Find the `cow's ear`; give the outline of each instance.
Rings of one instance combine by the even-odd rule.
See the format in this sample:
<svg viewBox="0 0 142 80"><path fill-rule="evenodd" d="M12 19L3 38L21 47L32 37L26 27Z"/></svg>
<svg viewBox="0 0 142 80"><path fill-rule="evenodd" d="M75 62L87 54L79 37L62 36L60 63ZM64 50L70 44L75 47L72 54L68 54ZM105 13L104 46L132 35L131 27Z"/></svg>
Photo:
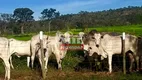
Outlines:
<svg viewBox="0 0 142 80"><path fill-rule="evenodd" d="M63 40L61 39L58 41L61 42Z"/></svg>

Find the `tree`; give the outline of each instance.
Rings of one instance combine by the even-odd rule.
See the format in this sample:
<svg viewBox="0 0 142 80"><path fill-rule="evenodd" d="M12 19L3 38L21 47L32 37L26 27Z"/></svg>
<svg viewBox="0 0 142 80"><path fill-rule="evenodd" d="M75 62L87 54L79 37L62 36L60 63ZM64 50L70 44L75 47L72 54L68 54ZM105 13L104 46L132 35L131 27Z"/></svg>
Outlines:
<svg viewBox="0 0 142 80"><path fill-rule="evenodd" d="M24 28L25 24L24 26L25 22L31 21L35 20L33 18L35 17L32 16L34 12L30 9L28 8L18 8L14 10L14 14L13 15L16 20L16 23L17 21L20 25L21 23L21 33L24 34Z"/></svg>
<svg viewBox="0 0 142 80"><path fill-rule="evenodd" d="M4 33L6 33L8 25L13 19L13 15L12 14L2 13L0 15L0 19L1 23L0 21L1 28L1 32L3 30Z"/></svg>
<svg viewBox="0 0 142 80"><path fill-rule="evenodd" d="M49 29L49 34L50 32L50 25L52 21L52 19L57 18L61 15L60 14L58 10L56 13L56 9L51 8L49 9L45 9L41 12L42 16L41 15L41 20L49 20L49 25L48 23Z"/></svg>
<svg viewBox="0 0 142 80"><path fill-rule="evenodd" d="M49 20L54 18L58 18L60 15L59 11L56 12L56 9L51 8L49 9L45 9L40 13L42 14L41 19L44 20Z"/></svg>
<svg viewBox="0 0 142 80"><path fill-rule="evenodd" d="M0 20L6 22L11 22L9 21L13 20L13 15L12 14L2 13L0 15Z"/></svg>
<svg viewBox="0 0 142 80"><path fill-rule="evenodd" d="M89 12L85 11L81 11L78 13L80 16L80 18L82 23L80 23L80 25L82 24L85 25L81 27L83 27L85 32L89 31L88 30L88 28L89 16L88 17ZM79 23L79 22L78 21L78 23Z"/></svg>

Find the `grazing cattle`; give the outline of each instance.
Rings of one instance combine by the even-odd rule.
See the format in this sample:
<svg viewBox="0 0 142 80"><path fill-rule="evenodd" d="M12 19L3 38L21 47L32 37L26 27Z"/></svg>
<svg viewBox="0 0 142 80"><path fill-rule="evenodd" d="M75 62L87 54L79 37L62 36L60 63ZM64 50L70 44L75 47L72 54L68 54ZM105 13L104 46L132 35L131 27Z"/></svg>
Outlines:
<svg viewBox="0 0 142 80"><path fill-rule="evenodd" d="M0 38L0 58L4 61L5 73L5 79L9 80L10 78L10 66L9 59L12 54L9 53L9 42L7 38L1 37Z"/></svg>
<svg viewBox="0 0 142 80"><path fill-rule="evenodd" d="M109 70L110 74L112 71L112 58L113 54L121 54L122 50L122 41L121 36L113 36L108 34L102 35L99 33L95 33L92 37L91 44L93 45L89 45L89 54L91 55L95 52L99 54L97 55L100 55L105 58L108 56ZM130 59L131 59L130 63L131 61L130 65L131 64L129 69L131 72L133 63L134 62L133 57L136 59L137 63L137 70L139 66L138 63L139 65L139 57L137 55L137 37L132 35L126 35L125 42L125 53L129 53Z"/></svg>
<svg viewBox="0 0 142 80"><path fill-rule="evenodd" d="M67 52L68 47L64 46L61 45L68 44L70 43L70 34L67 32L63 34L60 33L56 33L56 36L52 37L49 37L48 50L46 54L45 53L46 59L45 58L46 62L45 67L47 69L48 60L51 54L54 53L55 56L57 61L58 67L58 69L62 69L61 63L63 58L64 58ZM64 49L61 49L61 47L64 47Z"/></svg>

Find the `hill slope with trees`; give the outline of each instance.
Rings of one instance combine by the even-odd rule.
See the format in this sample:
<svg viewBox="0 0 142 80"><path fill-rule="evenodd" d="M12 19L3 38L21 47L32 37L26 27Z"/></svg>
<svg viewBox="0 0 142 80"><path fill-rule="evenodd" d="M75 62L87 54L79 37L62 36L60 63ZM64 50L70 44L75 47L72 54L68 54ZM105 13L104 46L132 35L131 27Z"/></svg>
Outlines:
<svg viewBox="0 0 142 80"><path fill-rule="evenodd" d="M80 11L79 13L75 14L70 14L60 15L61 13L55 9L52 8L48 9L43 9L43 12L42 10L41 15L38 21L35 21L33 16L32 16L34 12L31 9L27 8L18 8L13 11L13 14L1 13L0 16L0 34L20 34L38 32L41 30L46 31L46 32L50 30L52 31L61 30L68 30L74 28L82 28L84 29L90 27L110 26L122 26L129 25L142 24L142 6L130 6L126 7L117 9L112 9L100 11L91 12L85 11Z"/></svg>

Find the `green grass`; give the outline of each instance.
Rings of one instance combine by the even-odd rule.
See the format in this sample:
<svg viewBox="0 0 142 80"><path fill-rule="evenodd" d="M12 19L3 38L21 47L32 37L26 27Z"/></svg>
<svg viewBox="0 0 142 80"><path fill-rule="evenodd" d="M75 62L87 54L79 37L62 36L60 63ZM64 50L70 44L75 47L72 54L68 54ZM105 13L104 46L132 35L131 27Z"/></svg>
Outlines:
<svg viewBox="0 0 142 80"><path fill-rule="evenodd" d="M95 29L100 32L116 32L120 33L125 32L131 34L133 34L137 36L141 36L142 34L142 25L131 25L127 26L106 26L98 27L94 27L88 28L88 31L94 30ZM77 34L83 30L81 29L71 29L71 31L75 34Z"/></svg>

